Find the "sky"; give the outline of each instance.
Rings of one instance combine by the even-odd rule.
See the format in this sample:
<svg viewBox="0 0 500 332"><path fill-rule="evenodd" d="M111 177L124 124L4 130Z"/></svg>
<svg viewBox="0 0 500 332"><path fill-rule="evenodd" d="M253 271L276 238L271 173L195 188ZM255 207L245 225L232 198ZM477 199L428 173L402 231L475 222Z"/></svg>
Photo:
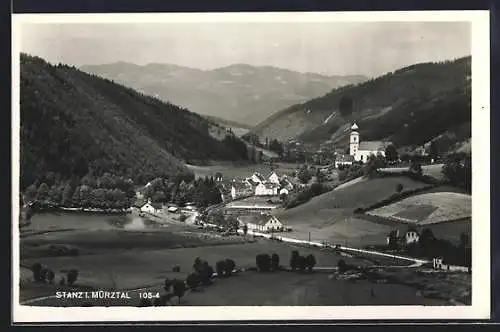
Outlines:
<svg viewBox="0 0 500 332"><path fill-rule="evenodd" d="M21 32L21 51L41 57L50 62L78 66L123 61L141 65L151 63L166 63L206 70L242 63L259 66L266 65L304 72L311 72L328 75L351 75L358 74L374 77L415 63L453 59L471 54L471 25L467 22L323 22L285 23L266 22L244 23L213 22L193 23L168 22L170 23L25 23Z"/></svg>

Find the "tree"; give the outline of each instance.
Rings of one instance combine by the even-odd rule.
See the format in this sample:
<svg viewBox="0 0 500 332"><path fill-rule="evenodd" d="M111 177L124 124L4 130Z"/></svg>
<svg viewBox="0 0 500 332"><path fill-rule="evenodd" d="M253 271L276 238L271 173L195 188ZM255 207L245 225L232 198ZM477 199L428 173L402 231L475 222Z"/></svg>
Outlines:
<svg viewBox="0 0 500 332"><path fill-rule="evenodd" d="M393 161L397 161L398 159L398 153L395 146L392 143L385 148L385 156L386 160L391 162Z"/></svg>
<svg viewBox="0 0 500 332"><path fill-rule="evenodd" d="M164 282L164 287L163 287L166 293L170 293L170 290L172 285L172 281L170 279L166 278Z"/></svg>
<svg viewBox="0 0 500 332"><path fill-rule="evenodd" d="M180 305L181 297L185 296L184 295L186 290L186 286L184 281L175 279L173 282L173 294L178 297L178 302Z"/></svg>
<svg viewBox="0 0 500 332"><path fill-rule="evenodd" d="M72 198L73 190L69 182L65 184L62 194L61 199L61 205L64 207L68 207L72 206Z"/></svg>
<svg viewBox="0 0 500 332"><path fill-rule="evenodd" d="M280 260L279 254L273 253L271 257L271 266L273 271L275 271L279 270L280 264L279 266Z"/></svg>
<svg viewBox="0 0 500 332"><path fill-rule="evenodd" d="M298 251L294 250L293 252L292 250L292 254L290 262L290 266L293 272L294 271L298 268L299 268L299 258L300 256Z"/></svg>
<svg viewBox="0 0 500 332"><path fill-rule="evenodd" d="M54 278L55 278L55 274L53 270L51 269L50 268L47 272L46 277L47 281L51 284L53 284Z"/></svg>
<svg viewBox="0 0 500 332"><path fill-rule="evenodd" d="M193 291L197 291L196 290L200 282L200 279L198 274L196 273L192 273L187 276L186 281L187 286Z"/></svg>
<svg viewBox="0 0 500 332"><path fill-rule="evenodd" d="M403 189L403 185L400 183L398 183L396 187L396 191L397 193L401 193Z"/></svg>
<svg viewBox="0 0 500 332"><path fill-rule="evenodd" d="M69 286L73 285L76 281L78 277L78 270L74 269L71 269L67 274L67 281Z"/></svg>
<svg viewBox="0 0 500 332"><path fill-rule="evenodd" d="M299 256L298 259L298 267L300 272L304 272L307 266L306 257L302 256Z"/></svg>
<svg viewBox="0 0 500 332"><path fill-rule="evenodd" d="M315 265L316 265L316 261L314 255L310 254L305 258L305 260L306 266L310 273L311 272L312 272Z"/></svg>
<svg viewBox="0 0 500 332"><path fill-rule="evenodd" d="M345 259L340 259L338 262L338 270L340 273L344 273L346 270L347 272L348 266L344 260Z"/></svg>
<svg viewBox="0 0 500 332"><path fill-rule="evenodd" d="M31 201L35 199L36 199L37 193L38 192L37 187L35 184L32 184L28 186L25 191L26 199L27 201Z"/></svg>
<svg viewBox="0 0 500 332"><path fill-rule="evenodd" d="M398 243L397 230L393 230L389 233L388 237L389 236L388 246L390 250L397 250L399 245Z"/></svg>
<svg viewBox="0 0 500 332"><path fill-rule="evenodd" d="M385 158L380 155L373 155L373 154L368 157L368 161L366 165L364 167L364 175L367 176L372 176L376 173L379 168L383 168L386 167L386 162Z"/></svg>
<svg viewBox="0 0 500 332"><path fill-rule="evenodd" d="M320 168L317 168L316 173L316 180L318 184L319 182L319 184L323 182L324 178L323 174L320 170Z"/></svg>
<svg viewBox="0 0 500 332"><path fill-rule="evenodd" d="M216 272L219 277L224 277L226 268L225 261L221 260L223 261L218 261L216 264Z"/></svg>
<svg viewBox="0 0 500 332"><path fill-rule="evenodd" d="M49 191L50 189L46 183L42 183L39 187L37 191L37 195L36 197L37 201L41 202L45 202L47 201L49 196L48 197Z"/></svg>
<svg viewBox="0 0 500 332"><path fill-rule="evenodd" d="M422 168L420 163L415 161L411 163L409 171L412 173L422 175Z"/></svg>
<svg viewBox="0 0 500 332"><path fill-rule="evenodd" d="M450 183L455 186L461 187L471 192L471 156L466 156L464 157L453 157L448 160L445 164L442 169L442 173Z"/></svg>
<svg viewBox="0 0 500 332"><path fill-rule="evenodd" d="M460 246L461 248L465 248L469 246L470 244L470 239L469 235L468 235L464 232L463 231L460 235Z"/></svg>
<svg viewBox="0 0 500 332"><path fill-rule="evenodd" d="M271 258L269 254L260 254L256 256L256 264L259 271L260 272L269 272L271 267Z"/></svg>
<svg viewBox="0 0 500 332"><path fill-rule="evenodd" d="M234 260L230 259L226 259L225 264L225 272L226 276L231 276L236 266Z"/></svg>
<svg viewBox="0 0 500 332"><path fill-rule="evenodd" d="M31 270L33 274L33 278L35 282L40 282L41 280L41 276L42 266L41 264L37 262L38 263L33 264L31 268Z"/></svg>
<svg viewBox="0 0 500 332"><path fill-rule="evenodd" d="M312 177L312 176L309 171L307 165L304 165L299 171L297 175L298 178L301 183L306 184L309 182Z"/></svg>
<svg viewBox="0 0 500 332"><path fill-rule="evenodd" d="M245 236L246 236L246 235L248 231L248 227L246 223L243 227L243 232Z"/></svg>

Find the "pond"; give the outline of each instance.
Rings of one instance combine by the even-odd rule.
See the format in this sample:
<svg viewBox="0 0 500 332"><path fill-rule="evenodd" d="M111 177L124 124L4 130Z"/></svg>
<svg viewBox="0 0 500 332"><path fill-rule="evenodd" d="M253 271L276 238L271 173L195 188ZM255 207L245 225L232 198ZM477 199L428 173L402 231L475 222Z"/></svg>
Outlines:
<svg viewBox="0 0 500 332"><path fill-rule="evenodd" d="M156 228L160 226L149 219L132 214L105 214L87 213L47 212L36 214L32 217L30 225L24 228L24 230L34 230L32 231L43 230L72 229L91 230L109 230L118 228L127 230L139 230L147 228Z"/></svg>

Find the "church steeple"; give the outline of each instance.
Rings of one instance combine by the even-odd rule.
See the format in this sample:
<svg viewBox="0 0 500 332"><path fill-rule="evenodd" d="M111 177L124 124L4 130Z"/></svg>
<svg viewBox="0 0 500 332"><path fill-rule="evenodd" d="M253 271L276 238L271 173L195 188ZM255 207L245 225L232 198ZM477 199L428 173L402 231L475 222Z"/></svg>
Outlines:
<svg viewBox="0 0 500 332"><path fill-rule="evenodd" d="M355 122L351 127L350 140L350 150L349 148L350 155L355 156L356 156L356 154L359 149L359 134L357 130L359 128Z"/></svg>

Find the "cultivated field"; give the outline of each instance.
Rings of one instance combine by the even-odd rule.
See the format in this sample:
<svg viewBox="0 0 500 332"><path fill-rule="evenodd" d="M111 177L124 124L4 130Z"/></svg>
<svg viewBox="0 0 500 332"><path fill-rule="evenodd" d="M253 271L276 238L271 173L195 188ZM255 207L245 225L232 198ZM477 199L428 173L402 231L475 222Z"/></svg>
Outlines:
<svg viewBox="0 0 500 332"><path fill-rule="evenodd" d="M413 196L386 206L367 212L369 214L404 222L414 223L422 225L470 217L472 212L471 203L471 196L469 195L451 192L436 192L434 193L427 193Z"/></svg>
<svg viewBox="0 0 500 332"><path fill-rule="evenodd" d="M402 176L402 177L377 178L358 182L337 190L331 191L313 198L308 202L278 214L277 217L287 224L292 226L303 225L312 228L323 228L327 226L335 224L350 217L355 209L359 207L365 207L384 199L395 193L396 185L402 183L404 190L412 190L418 188L424 188L426 184Z"/></svg>
<svg viewBox="0 0 500 332"><path fill-rule="evenodd" d="M429 165L426 165L422 166L422 174L425 175L432 177L438 180L444 180L445 178L443 172L442 174L442 169L444 165L445 164L433 164ZM389 168L385 168L379 169L380 172L385 173L401 173L405 172L409 170L409 167L391 167Z"/></svg>

